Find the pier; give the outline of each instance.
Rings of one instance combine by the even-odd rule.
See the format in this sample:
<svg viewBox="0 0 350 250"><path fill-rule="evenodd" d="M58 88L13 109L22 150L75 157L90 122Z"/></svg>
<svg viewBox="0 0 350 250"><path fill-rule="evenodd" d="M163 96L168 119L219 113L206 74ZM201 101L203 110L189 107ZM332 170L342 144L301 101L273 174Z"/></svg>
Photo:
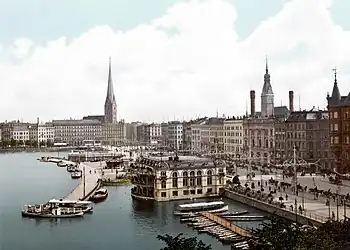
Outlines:
<svg viewBox="0 0 350 250"><path fill-rule="evenodd" d="M81 182L66 196L62 199L71 200L85 200L89 198L94 192L96 190L101 186L101 171L97 168L101 165L100 162L83 162L85 163L80 163L79 167L83 172L83 176Z"/></svg>
<svg viewBox="0 0 350 250"><path fill-rule="evenodd" d="M206 218L213 222L214 222L231 231L241 236L247 237L250 238L252 237L252 234L248 231L244 229L237 226L230 221L223 218L219 216L212 213L206 212L202 212L201 214Z"/></svg>

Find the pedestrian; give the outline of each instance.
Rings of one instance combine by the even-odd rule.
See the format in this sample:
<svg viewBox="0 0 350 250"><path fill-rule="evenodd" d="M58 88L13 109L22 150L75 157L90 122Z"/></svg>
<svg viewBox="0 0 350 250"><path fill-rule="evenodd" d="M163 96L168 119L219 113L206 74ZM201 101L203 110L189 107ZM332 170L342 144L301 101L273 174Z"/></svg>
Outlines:
<svg viewBox="0 0 350 250"><path fill-rule="evenodd" d="M332 213L332 220L335 220L335 215L333 210Z"/></svg>
<svg viewBox="0 0 350 250"><path fill-rule="evenodd" d="M288 195L286 194L285 198L286 196L286 200L288 200Z"/></svg>

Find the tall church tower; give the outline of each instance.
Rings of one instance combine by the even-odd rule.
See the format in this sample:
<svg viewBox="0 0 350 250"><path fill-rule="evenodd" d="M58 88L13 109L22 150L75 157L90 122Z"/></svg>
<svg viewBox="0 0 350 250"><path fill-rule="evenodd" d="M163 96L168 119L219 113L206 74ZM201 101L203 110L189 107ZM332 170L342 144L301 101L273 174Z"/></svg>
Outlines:
<svg viewBox="0 0 350 250"><path fill-rule="evenodd" d="M268 71L268 61L266 56L266 71L264 77L264 83L261 95L261 115L263 118L273 116L274 114L274 96L272 88L270 81L270 75Z"/></svg>
<svg viewBox="0 0 350 250"><path fill-rule="evenodd" d="M105 111L104 114L105 123L117 123L117 107L114 92L113 88L113 84L111 72L111 58L109 58L109 64L108 83L107 94L105 102L104 111Z"/></svg>

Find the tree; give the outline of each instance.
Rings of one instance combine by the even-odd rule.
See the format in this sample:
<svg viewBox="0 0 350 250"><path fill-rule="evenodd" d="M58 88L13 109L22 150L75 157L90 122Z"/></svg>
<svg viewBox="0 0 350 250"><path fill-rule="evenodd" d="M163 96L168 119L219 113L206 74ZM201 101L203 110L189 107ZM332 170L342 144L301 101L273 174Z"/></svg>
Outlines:
<svg viewBox="0 0 350 250"><path fill-rule="evenodd" d="M17 145L17 141L12 138L10 142L10 146L12 147L16 147Z"/></svg>
<svg viewBox="0 0 350 250"><path fill-rule="evenodd" d="M158 234L157 239L163 241L166 245L167 246L161 249L162 250L210 250L212 249L210 245L205 245L202 241L197 239L196 237L186 238L182 236L183 234L181 233L176 236L175 237L167 234L165 235L159 235Z"/></svg>

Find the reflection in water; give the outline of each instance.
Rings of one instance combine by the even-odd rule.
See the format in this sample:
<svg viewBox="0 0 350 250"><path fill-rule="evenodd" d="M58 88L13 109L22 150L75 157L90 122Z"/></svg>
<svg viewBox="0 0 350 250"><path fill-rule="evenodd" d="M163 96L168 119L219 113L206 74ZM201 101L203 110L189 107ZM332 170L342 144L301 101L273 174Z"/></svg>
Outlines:
<svg viewBox="0 0 350 250"><path fill-rule="evenodd" d="M37 227L42 225L49 224L51 228L53 228L59 225L67 226L73 223L76 223L80 221L84 220L84 217L68 218L38 218L34 218L22 217L22 221L27 223L31 221L33 221L35 222L35 226L37 226Z"/></svg>

